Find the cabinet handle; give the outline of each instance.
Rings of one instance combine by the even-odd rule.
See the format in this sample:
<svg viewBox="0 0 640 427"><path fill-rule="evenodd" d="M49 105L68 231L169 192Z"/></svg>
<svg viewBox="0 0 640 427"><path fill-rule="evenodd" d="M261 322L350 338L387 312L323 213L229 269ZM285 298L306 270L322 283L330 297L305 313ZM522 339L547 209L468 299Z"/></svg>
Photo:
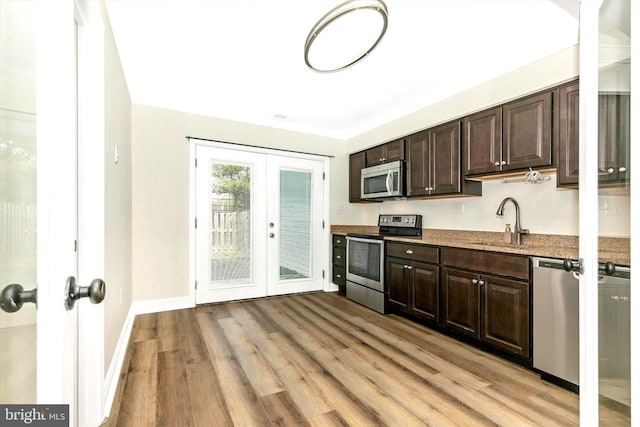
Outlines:
<svg viewBox="0 0 640 427"><path fill-rule="evenodd" d="M485 283L485 281L483 280L481 280L478 282L480 286L484 285Z"/></svg>
<svg viewBox="0 0 640 427"><path fill-rule="evenodd" d="M409 265L407 267L408 270L412 270L413 267Z"/></svg>
<svg viewBox="0 0 640 427"><path fill-rule="evenodd" d="M478 280L474 278L471 282L473 283L471 284L478 284Z"/></svg>
<svg viewBox="0 0 640 427"><path fill-rule="evenodd" d="M336 278L341 278L342 277L339 273L338 275L337 273Z"/></svg>
<svg viewBox="0 0 640 427"><path fill-rule="evenodd" d="M500 166L500 162L497 161L493 164L496 166Z"/></svg>
<svg viewBox="0 0 640 427"><path fill-rule="evenodd" d="M407 265L404 265L403 268L406 269L410 266Z"/></svg>
<svg viewBox="0 0 640 427"><path fill-rule="evenodd" d="M338 240L337 238L336 243L342 243L342 242L339 238Z"/></svg>
<svg viewBox="0 0 640 427"><path fill-rule="evenodd" d="M336 259L341 259L341 256L340 255L336 255Z"/></svg>
<svg viewBox="0 0 640 427"><path fill-rule="evenodd" d="M614 171L614 168L611 168L607 169L608 174L610 174L614 173L615 169Z"/></svg>
<svg viewBox="0 0 640 427"><path fill-rule="evenodd" d="M406 254L412 254L414 253L413 250L409 249L407 249L406 252Z"/></svg>
<svg viewBox="0 0 640 427"><path fill-rule="evenodd" d="M505 165L508 163L506 161L502 160L501 163L501 165Z"/></svg>
<svg viewBox="0 0 640 427"><path fill-rule="evenodd" d="M621 167L617 170L621 173L622 173L626 172L626 168L625 167Z"/></svg>

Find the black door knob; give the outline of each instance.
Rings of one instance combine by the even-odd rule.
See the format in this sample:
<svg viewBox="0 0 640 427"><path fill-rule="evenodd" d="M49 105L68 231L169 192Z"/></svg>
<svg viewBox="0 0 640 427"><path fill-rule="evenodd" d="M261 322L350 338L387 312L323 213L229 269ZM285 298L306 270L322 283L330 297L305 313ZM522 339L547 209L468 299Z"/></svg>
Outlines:
<svg viewBox="0 0 640 427"><path fill-rule="evenodd" d="M82 287L77 285L75 277L69 276L67 280L65 295L65 308L69 310L73 309L76 300L87 296L92 304L99 304L104 300L106 293L106 283L101 279L97 278L92 281L88 287Z"/></svg>
<svg viewBox="0 0 640 427"><path fill-rule="evenodd" d="M24 303L37 303L37 288L26 292L20 284L10 284L4 288L0 294L0 308L7 313L13 313L19 311L22 307Z"/></svg>

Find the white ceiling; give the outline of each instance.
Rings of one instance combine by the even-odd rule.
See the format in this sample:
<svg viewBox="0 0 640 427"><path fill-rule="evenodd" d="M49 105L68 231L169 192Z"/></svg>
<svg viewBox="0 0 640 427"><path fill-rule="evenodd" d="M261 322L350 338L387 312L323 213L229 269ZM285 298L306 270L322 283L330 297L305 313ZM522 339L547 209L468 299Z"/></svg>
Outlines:
<svg viewBox="0 0 640 427"><path fill-rule="evenodd" d="M346 140L450 96L577 44L578 38L577 0L385 0L390 14L387 33L371 55L352 67L335 73L318 73L307 68L304 62L304 43L310 30L319 19L343 0L105 0L132 101L141 104L338 138Z"/></svg>

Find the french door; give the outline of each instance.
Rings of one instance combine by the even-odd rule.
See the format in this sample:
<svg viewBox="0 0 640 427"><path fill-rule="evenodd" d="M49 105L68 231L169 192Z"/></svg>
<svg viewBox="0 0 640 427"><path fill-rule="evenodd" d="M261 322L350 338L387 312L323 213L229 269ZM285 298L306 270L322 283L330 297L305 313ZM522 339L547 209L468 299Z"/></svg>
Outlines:
<svg viewBox="0 0 640 427"><path fill-rule="evenodd" d="M324 209L323 160L295 155L289 156L197 145L195 191L197 224L196 233L196 304L319 290L323 289L323 213Z"/></svg>
<svg viewBox="0 0 640 427"><path fill-rule="evenodd" d="M580 185L579 191L580 253L582 264L580 275L580 425L630 425L624 418L616 417L617 411L631 416L631 425L638 425L638 374L637 339L640 326L637 320L638 295L628 280L616 280L600 271L598 263L610 261L606 247L600 247L605 237L611 237L600 232L600 227L606 224L609 231L616 230L614 237L630 237L630 245L620 247L618 255L631 260L633 267L637 266L636 251L630 252L638 226L631 221L637 196L631 181L637 180L631 169L631 164L637 164L638 157L636 152L638 133L634 127L638 122L637 103L631 95L631 89L639 84L637 71L632 72L632 52L638 49L632 42L631 34L639 28L638 4L629 0L582 0L580 11Z"/></svg>

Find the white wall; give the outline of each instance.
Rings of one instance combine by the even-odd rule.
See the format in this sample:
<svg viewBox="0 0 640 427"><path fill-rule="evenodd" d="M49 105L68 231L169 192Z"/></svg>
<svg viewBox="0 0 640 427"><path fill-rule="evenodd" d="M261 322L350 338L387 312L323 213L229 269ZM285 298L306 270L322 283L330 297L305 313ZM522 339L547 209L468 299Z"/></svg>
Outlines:
<svg viewBox="0 0 640 427"><path fill-rule="evenodd" d="M345 157L345 147L343 141L190 114L133 104L132 115L132 280L134 284L133 301L184 296L189 295L189 230L193 225L193 218L189 218L189 143L185 140L187 136L266 147ZM331 163L330 174L339 174L335 164L342 165L343 161ZM332 188L349 185L344 182L332 181Z"/></svg>
<svg viewBox="0 0 640 427"><path fill-rule="evenodd" d="M340 188L332 196L331 224L358 225L376 225L378 213L417 213L423 215L423 224L425 228L491 231L503 231L505 223L515 223L511 203L507 209L503 219L494 215L500 202L505 196L511 196L520 202L522 225L533 233L578 235L578 192L571 190L556 190L554 174L550 182L536 185L520 183L503 184L499 181L483 182L483 197L415 201L392 201L379 204L348 204L348 188ZM348 143L348 153L354 152L490 107L574 78L578 75L578 49L571 48L469 90L352 139ZM602 236L628 236L630 227L628 213L629 198L612 191L604 191L601 200L600 221ZM332 179L348 181L348 158L335 159L340 165ZM460 205L465 213L455 213Z"/></svg>

